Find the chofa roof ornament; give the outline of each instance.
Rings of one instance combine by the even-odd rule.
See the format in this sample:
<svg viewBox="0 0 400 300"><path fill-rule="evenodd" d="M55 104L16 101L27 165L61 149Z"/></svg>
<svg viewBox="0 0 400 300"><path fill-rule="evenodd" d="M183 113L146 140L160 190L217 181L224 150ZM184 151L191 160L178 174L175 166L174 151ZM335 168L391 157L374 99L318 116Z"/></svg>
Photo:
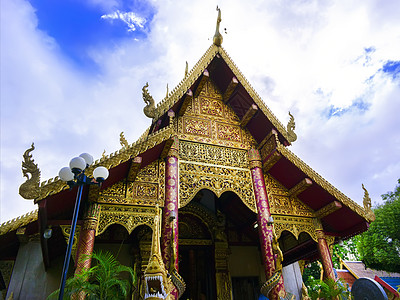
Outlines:
<svg viewBox="0 0 400 300"><path fill-rule="evenodd" d="M295 127L295 121L293 115L289 112L290 119L287 125L287 131L290 144L297 140L297 136L294 131Z"/></svg>
<svg viewBox="0 0 400 300"><path fill-rule="evenodd" d="M142 89L142 93L143 99L146 104L146 105L143 110L145 115L149 118L155 118L155 102L153 98L148 91L148 89L147 89L149 85L147 81L146 84Z"/></svg>
<svg viewBox="0 0 400 300"><path fill-rule="evenodd" d="M362 186L362 187L364 191L363 203L364 209L366 216L370 221L374 221L375 219L375 215L372 209L371 199L367 190L364 185L363 183Z"/></svg>
<svg viewBox="0 0 400 300"><path fill-rule="evenodd" d="M33 142L31 147L25 151L23 155L22 168L23 176L27 178L26 182L22 183L19 189L19 193L23 198L28 199L33 199L37 198L39 194L40 176L40 170L37 164L35 164L31 154L30 154L35 148ZM32 175L30 177L28 173Z"/></svg>
<svg viewBox="0 0 400 300"><path fill-rule="evenodd" d="M216 28L215 34L213 38L213 42L216 46L220 47L223 41L223 37L220 33L219 31L220 23L222 19L221 18L221 11L219 7L217 6L218 15L217 19Z"/></svg>

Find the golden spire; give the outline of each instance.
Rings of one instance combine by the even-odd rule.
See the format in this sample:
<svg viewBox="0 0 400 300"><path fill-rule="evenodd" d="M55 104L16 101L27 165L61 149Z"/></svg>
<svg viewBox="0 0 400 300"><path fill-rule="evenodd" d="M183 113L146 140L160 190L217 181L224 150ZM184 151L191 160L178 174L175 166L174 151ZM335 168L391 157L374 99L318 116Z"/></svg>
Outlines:
<svg viewBox="0 0 400 300"><path fill-rule="evenodd" d="M168 98L169 93L169 89L168 84L167 82L166 89L166 98Z"/></svg>
<svg viewBox="0 0 400 300"><path fill-rule="evenodd" d="M218 15L217 19L216 28L215 34L213 38L213 42L216 46L220 47L222 43L223 39L223 38L219 31L220 23L222 19L221 18L221 11L219 7L217 6Z"/></svg>
<svg viewBox="0 0 400 300"><path fill-rule="evenodd" d="M188 63L186 60L185 73L185 77L187 77L188 73Z"/></svg>

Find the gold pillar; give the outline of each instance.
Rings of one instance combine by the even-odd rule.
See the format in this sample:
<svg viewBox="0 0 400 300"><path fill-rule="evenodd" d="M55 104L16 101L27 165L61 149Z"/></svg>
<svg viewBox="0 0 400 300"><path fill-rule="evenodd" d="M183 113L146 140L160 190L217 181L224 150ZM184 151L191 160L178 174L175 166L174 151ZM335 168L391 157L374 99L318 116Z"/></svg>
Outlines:
<svg viewBox="0 0 400 300"><path fill-rule="evenodd" d="M232 295L232 288L231 277L229 272L228 261L229 250L228 247L228 243L224 241L215 241L215 262L216 278L217 300L231 300L233 296Z"/></svg>

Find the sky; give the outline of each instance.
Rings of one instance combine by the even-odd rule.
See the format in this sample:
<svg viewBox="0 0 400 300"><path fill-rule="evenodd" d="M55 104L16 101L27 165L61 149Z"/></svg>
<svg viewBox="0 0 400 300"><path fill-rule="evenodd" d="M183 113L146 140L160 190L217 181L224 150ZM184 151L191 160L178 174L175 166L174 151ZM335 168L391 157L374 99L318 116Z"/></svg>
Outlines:
<svg viewBox="0 0 400 300"><path fill-rule="evenodd" d="M0 223L15 218L36 208L32 200L24 200L18 193L19 186L25 181L21 171L22 154L34 141L36 149L31 154L41 170L41 181L53 178L74 157L83 152L91 153L95 159L100 158L104 150L109 154L120 149L119 135L122 131L129 143L133 143L152 122L143 113L142 87L149 81L149 90L158 103L165 96L167 83L171 91L183 78L187 60L190 70L211 44L216 22L218 5L222 12L223 47L266 104L283 124L287 124L290 112L295 116L298 139L289 149L342 192L361 205L363 196L362 182L368 190L374 204L381 203L381 195L394 189L400 174L400 6L396 0L352 0L348 1L284 0L255 1L225 0L164 1L88 0L1 0L0 87L1 112L0 135Z"/></svg>

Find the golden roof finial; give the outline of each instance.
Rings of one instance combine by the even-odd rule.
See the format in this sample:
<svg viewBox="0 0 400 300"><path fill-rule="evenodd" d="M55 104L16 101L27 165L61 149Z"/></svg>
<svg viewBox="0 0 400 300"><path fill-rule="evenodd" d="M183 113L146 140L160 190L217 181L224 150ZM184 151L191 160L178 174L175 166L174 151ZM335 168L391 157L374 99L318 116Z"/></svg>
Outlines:
<svg viewBox="0 0 400 300"><path fill-rule="evenodd" d="M169 89L168 84L167 82L166 89L166 98L168 98L169 93Z"/></svg>
<svg viewBox="0 0 400 300"><path fill-rule="evenodd" d="M19 193L23 198L28 199L34 199L39 196L40 174L40 170L37 164L34 163L34 159L32 158L32 154L30 154L35 148L33 142L31 147L24 152L23 157L24 159L22 163L22 170L23 174L27 179L19 188Z"/></svg>
<svg viewBox="0 0 400 300"><path fill-rule="evenodd" d="M218 11L218 15L217 19L216 28L215 34L213 38L213 42L216 46L220 47L222 43L223 39L223 38L219 31L220 23L222 19L221 18L221 11L219 7L217 6L216 10Z"/></svg>
<svg viewBox="0 0 400 300"><path fill-rule="evenodd" d="M372 209L371 199L367 190L364 185L365 184L362 184L362 188L364 191L363 203L364 209L366 213L367 218L371 221L374 221L375 219L375 215Z"/></svg>
<svg viewBox="0 0 400 300"><path fill-rule="evenodd" d="M187 77L188 73L188 63L186 60L185 73L185 77Z"/></svg>
<svg viewBox="0 0 400 300"><path fill-rule="evenodd" d="M292 143L297 140L297 136L294 131L295 127L295 121L293 115L292 115L289 110L289 114L290 118L289 121L287 125L287 131L289 139L289 142Z"/></svg>

